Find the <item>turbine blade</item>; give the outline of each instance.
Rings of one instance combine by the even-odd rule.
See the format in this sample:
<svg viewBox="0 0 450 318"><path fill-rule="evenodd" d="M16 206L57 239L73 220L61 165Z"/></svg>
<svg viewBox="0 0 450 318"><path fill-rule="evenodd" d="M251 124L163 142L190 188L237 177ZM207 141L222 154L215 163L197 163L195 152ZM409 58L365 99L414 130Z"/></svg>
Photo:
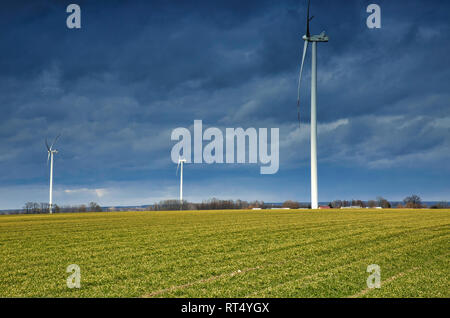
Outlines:
<svg viewBox="0 0 450 318"><path fill-rule="evenodd" d="M53 149L53 145L54 146L56 142L59 138L61 135L62 134L58 134L57 136L50 147L50 149Z"/></svg>
<svg viewBox="0 0 450 318"><path fill-rule="evenodd" d="M48 153L47 165L48 165L50 157L50 150Z"/></svg>
<svg viewBox="0 0 450 318"><path fill-rule="evenodd" d="M48 151L50 151L50 146L49 148L47 137L45 140L45 144Z"/></svg>
<svg viewBox="0 0 450 318"><path fill-rule="evenodd" d="M178 172L180 164L180 161L178 161L176 173L177 177L178 176Z"/></svg>
<svg viewBox="0 0 450 318"><path fill-rule="evenodd" d="M303 68L307 50L308 45L308 41L306 40L305 40L302 58L299 75L298 84L298 92L297 105L298 115L299 127L300 125L300 90L302 74Z"/></svg>
<svg viewBox="0 0 450 318"><path fill-rule="evenodd" d="M308 0L307 13L307 22L306 31L306 35L309 39L310 35L309 22L310 22L312 18L309 17L310 7L310 0Z"/></svg>

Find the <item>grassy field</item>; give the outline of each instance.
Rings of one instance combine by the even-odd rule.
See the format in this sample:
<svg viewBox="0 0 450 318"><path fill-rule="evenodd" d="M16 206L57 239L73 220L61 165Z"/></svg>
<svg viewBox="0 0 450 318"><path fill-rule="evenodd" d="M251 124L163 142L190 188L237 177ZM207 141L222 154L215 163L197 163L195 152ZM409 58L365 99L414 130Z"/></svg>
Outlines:
<svg viewBox="0 0 450 318"><path fill-rule="evenodd" d="M0 216L0 297L450 297L449 273L450 210L351 210L309 211L305 210L217 211L134 212ZM366 280L369 275L366 271L368 264L378 264L381 269L381 289L367 289ZM78 264L81 269L81 289L69 289L66 285L68 264Z"/></svg>

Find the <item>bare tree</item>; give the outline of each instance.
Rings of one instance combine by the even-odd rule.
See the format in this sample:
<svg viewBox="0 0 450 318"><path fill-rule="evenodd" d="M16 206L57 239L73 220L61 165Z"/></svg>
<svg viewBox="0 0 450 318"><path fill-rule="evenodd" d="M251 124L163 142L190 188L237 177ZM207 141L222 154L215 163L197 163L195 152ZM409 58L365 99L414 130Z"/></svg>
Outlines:
<svg viewBox="0 0 450 318"><path fill-rule="evenodd" d="M441 201L436 204L433 205L429 208L436 209L446 209L450 208L450 207L449 203L445 201Z"/></svg>
<svg viewBox="0 0 450 318"><path fill-rule="evenodd" d="M26 202L28 203L25 203L24 209L24 213L28 214L32 213L33 205L35 203L31 202Z"/></svg>
<svg viewBox="0 0 450 318"><path fill-rule="evenodd" d="M352 200L352 206L366 207L364 206L366 206L364 202L361 200Z"/></svg>
<svg viewBox="0 0 450 318"><path fill-rule="evenodd" d="M342 207L343 206L343 202L340 200L335 200L331 202L331 206L332 208L336 208L338 209Z"/></svg>
<svg viewBox="0 0 450 318"><path fill-rule="evenodd" d="M296 201L288 200L286 201L282 204L282 207L287 208L293 209L297 209L300 208L300 203Z"/></svg>
<svg viewBox="0 0 450 318"><path fill-rule="evenodd" d="M380 196L378 196L377 199L378 206L382 207L383 208L391 208L391 204L387 200Z"/></svg>
<svg viewBox="0 0 450 318"><path fill-rule="evenodd" d="M417 195L413 195L406 197L403 201L406 208L421 208L423 207L421 198Z"/></svg>
<svg viewBox="0 0 450 318"><path fill-rule="evenodd" d="M101 212L102 210L101 206L99 205L95 202L90 202L89 205L89 211L92 212Z"/></svg>
<svg viewBox="0 0 450 318"><path fill-rule="evenodd" d="M50 212L50 210L49 203L40 203L40 213L45 213Z"/></svg>

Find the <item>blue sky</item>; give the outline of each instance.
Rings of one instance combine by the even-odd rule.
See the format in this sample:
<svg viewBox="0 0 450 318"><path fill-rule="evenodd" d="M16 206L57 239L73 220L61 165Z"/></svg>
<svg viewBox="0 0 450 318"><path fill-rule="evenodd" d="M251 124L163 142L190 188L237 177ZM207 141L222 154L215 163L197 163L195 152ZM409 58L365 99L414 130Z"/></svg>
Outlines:
<svg viewBox="0 0 450 318"><path fill-rule="evenodd" d="M54 203L65 205L95 201L103 205L141 205L178 196L178 178L169 154L174 143L169 136L176 127L191 128L195 119L202 119L204 127L280 128L280 168L276 175L260 175L259 165L193 164L185 166L184 194L186 199L195 202L210 198L280 201L288 200L310 201L309 157L309 98L310 58L306 61L302 93L302 129L298 128L296 102L298 72L305 28L305 1L208 1L192 3L185 1L2 1L0 13L0 209L19 208L27 201L47 202L49 173L44 139L62 133L55 159ZM312 33L327 31L331 41L318 46L318 119L319 201L338 199L371 199L381 195L391 200L400 200L414 192L426 200L450 200L450 40L450 3L446 1L402 1L398 0L348 1L312 0ZM67 29L65 7L73 2L81 6L81 29ZM372 2L381 6L382 29L368 29L366 8Z"/></svg>

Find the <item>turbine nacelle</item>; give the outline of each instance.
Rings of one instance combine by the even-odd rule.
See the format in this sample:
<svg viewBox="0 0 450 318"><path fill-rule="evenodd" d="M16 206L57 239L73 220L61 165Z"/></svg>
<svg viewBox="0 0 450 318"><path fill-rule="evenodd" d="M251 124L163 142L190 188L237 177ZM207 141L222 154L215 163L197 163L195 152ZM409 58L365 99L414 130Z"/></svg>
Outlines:
<svg viewBox="0 0 450 318"><path fill-rule="evenodd" d="M328 36L326 34L324 30L322 33L318 35L310 36L309 37L306 35L303 36L302 39L309 42L328 42L329 40Z"/></svg>

